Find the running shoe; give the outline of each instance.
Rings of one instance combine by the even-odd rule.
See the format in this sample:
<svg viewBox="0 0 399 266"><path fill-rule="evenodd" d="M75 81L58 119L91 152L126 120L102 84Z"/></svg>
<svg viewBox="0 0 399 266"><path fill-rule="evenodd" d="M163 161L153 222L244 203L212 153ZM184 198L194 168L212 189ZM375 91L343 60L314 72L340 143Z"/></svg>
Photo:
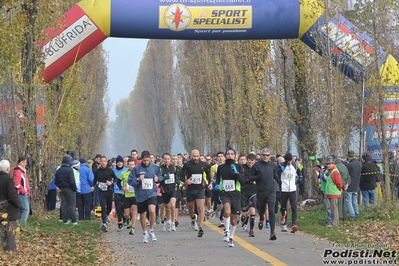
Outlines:
<svg viewBox="0 0 399 266"><path fill-rule="evenodd" d="M230 238L228 242L228 247L234 247L234 242L232 238Z"/></svg>
<svg viewBox="0 0 399 266"><path fill-rule="evenodd" d="M179 225L179 222L176 218L174 222L174 223L176 227Z"/></svg>
<svg viewBox="0 0 399 266"><path fill-rule="evenodd" d="M248 226L246 225L244 225L243 230L243 231L247 231L248 230Z"/></svg>
<svg viewBox="0 0 399 266"><path fill-rule="evenodd" d="M198 231L198 237L202 237L204 234L204 232L202 228L200 227Z"/></svg>
<svg viewBox="0 0 399 266"><path fill-rule="evenodd" d="M150 236L152 242L156 242L157 240L156 236L155 236L154 232L150 232L149 236Z"/></svg>
<svg viewBox="0 0 399 266"><path fill-rule="evenodd" d="M176 228L175 223L172 223L171 226L171 231L176 231Z"/></svg>
<svg viewBox="0 0 399 266"><path fill-rule="evenodd" d="M148 243L150 237L148 233L146 232L144 233L143 234L143 243Z"/></svg>
<svg viewBox="0 0 399 266"><path fill-rule="evenodd" d="M156 218L156 224L160 224L161 223L161 219L158 215Z"/></svg>
<svg viewBox="0 0 399 266"><path fill-rule="evenodd" d="M260 220L258 224L258 229L261 230L263 229L264 220Z"/></svg>
<svg viewBox="0 0 399 266"><path fill-rule="evenodd" d="M129 235L134 235L135 233L135 228L133 227L131 227L129 233Z"/></svg>
<svg viewBox="0 0 399 266"><path fill-rule="evenodd" d="M109 224L111 221L109 216L107 216L106 220L106 224L107 222Z"/></svg>
<svg viewBox="0 0 399 266"><path fill-rule="evenodd" d="M267 221L265 225L265 228L270 228L270 223Z"/></svg>
<svg viewBox="0 0 399 266"><path fill-rule="evenodd" d="M194 230L196 231L200 230L199 229L198 223L196 222L195 221Z"/></svg>
<svg viewBox="0 0 399 266"><path fill-rule="evenodd" d="M123 227L123 224L118 224L118 231L121 231Z"/></svg>
<svg viewBox="0 0 399 266"><path fill-rule="evenodd" d="M223 223L221 220L218 226L220 228L225 227L224 221Z"/></svg>
<svg viewBox="0 0 399 266"><path fill-rule="evenodd" d="M254 232L255 231L251 230L249 232L249 237L255 237Z"/></svg>
<svg viewBox="0 0 399 266"><path fill-rule="evenodd" d="M281 228L282 233L283 232L287 232L287 226L286 225L282 225Z"/></svg>
<svg viewBox="0 0 399 266"><path fill-rule="evenodd" d="M132 226L131 220L129 219L128 218L126 225L127 229L130 229Z"/></svg>
<svg viewBox="0 0 399 266"><path fill-rule="evenodd" d="M291 233L295 233L298 229L298 226L295 224L293 224L291 230L292 228Z"/></svg>
<svg viewBox="0 0 399 266"><path fill-rule="evenodd" d="M171 232L172 228L171 222L169 220L166 224L166 230L169 232Z"/></svg>
<svg viewBox="0 0 399 266"><path fill-rule="evenodd" d="M270 235L269 241L270 240L272 240L273 241L277 239L277 238L274 232L273 231Z"/></svg>
<svg viewBox="0 0 399 266"><path fill-rule="evenodd" d="M229 231L225 231L224 234L222 241L223 239L223 242L228 242L229 240Z"/></svg>
<svg viewBox="0 0 399 266"><path fill-rule="evenodd" d="M281 215L280 219L280 223L283 224L285 224L286 210L283 215Z"/></svg>
<svg viewBox="0 0 399 266"><path fill-rule="evenodd" d="M102 224L102 227L101 228L103 232L108 232L108 229L106 224Z"/></svg>
<svg viewBox="0 0 399 266"><path fill-rule="evenodd" d="M165 223L162 223L161 230L163 232L167 231L166 230L166 226Z"/></svg>

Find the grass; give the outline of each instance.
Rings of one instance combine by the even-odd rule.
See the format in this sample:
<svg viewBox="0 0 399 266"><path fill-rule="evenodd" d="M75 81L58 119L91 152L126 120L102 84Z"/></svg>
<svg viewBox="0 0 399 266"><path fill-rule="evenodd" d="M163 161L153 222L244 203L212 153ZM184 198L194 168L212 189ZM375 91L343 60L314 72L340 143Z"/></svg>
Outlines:
<svg viewBox="0 0 399 266"><path fill-rule="evenodd" d="M53 213L37 212L28 218L28 222L26 226L21 226L20 231L17 235L17 253L7 253L0 251L0 264L9 265L94 265L99 255L98 246L98 240L100 233L100 222L95 218L89 221L78 221L78 225L74 226L71 224L66 225L62 222L58 222L58 211Z"/></svg>
<svg viewBox="0 0 399 266"><path fill-rule="evenodd" d="M339 227L327 228L325 225L327 218L326 208L324 204L317 205L313 206L306 210L298 210L298 225L301 231L335 243L346 244L364 245L369 244L381 244L386 248L393 248L397 249L399 246L397 239L399 239L399 204L383 203L377 207L371 208L366 213L361 206L360 211L360 215L358 219L349 221L340 221Z"/></svg>

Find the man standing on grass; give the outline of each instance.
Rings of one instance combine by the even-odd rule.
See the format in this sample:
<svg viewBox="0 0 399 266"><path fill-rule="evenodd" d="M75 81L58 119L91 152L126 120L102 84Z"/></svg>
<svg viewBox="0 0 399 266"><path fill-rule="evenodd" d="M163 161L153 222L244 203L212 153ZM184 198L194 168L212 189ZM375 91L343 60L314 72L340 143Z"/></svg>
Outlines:
<svg viewBox="0 0 399 266"><path fill-rule="evenodd" d="M339 219L338 200L341 196L343 184L341 179L340 174L335 164L334 158L332 156L328 156L326 160L327 172L326 184L325 191L326 197L329 201L331 210L332 218L332 226L327 224L327 227L333 227L339 226Z"/></svg>

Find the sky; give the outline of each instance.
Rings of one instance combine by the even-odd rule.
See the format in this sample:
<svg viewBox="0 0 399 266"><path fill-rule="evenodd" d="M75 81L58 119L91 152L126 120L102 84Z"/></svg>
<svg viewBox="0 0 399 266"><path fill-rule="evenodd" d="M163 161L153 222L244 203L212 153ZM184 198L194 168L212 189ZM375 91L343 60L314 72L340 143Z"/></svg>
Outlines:
<svg viewBox="0 0 399 266"><path fill-rule="evenodd" d="M142 58L147 45L148 39L109 38L108 38L103 43L104 50L108 52L108 94L111 104L109 116L110 120L116 120L116 115L115 108L119 101L124 98L127 98L134 87ZM178 132L175 132L174 140L173 140L171 153L175 154L180 152L185 153Z"/></svg>

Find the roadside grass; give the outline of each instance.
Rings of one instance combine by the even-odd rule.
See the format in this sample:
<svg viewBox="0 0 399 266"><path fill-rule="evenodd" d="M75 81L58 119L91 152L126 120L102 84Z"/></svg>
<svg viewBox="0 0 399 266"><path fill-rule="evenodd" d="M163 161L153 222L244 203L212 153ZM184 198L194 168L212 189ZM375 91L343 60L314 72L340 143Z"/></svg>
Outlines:
<svg viewBox="0 0 399 266"><path fill-rule="evenodd" d="M329 228L325 227L327 216L326 208L324 204L315 205L304 210L298 209L298 225L301 231L335 243L344 244L349 244L355 247L362 247L371 246L388 249L399 249L399 205L392 203L382 203L377 207L371 207L367 213L360 205L360 215L358 219L354 220L341 221L338 227ZM348 212L346 217L349 217Z"/></svg>
<svg viewBox="0 0 399 266"><path fill-rule="evenodd" d="M95 218L89 221L78 221L78 225L74 225L70 224L66 225L58 220L58 211L49 213L41 212L37 212L28 218L28 222L26 226L21 226L19 232L17 232L17 252L6 252L0 251L0 265L91 265L98 264L99 247L100 225L99 221Z"/></svg>

